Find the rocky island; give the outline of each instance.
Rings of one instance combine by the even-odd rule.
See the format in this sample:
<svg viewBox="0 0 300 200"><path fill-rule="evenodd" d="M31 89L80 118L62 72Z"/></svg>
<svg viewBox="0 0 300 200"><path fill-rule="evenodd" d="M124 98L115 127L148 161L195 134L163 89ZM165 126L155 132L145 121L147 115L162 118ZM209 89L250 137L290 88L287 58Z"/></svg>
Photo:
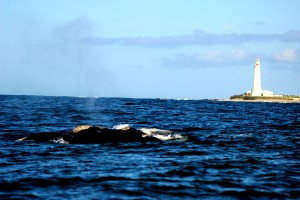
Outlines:
<svg viewBox="0 0 300 200"><path fill-rule="evenodd" d="M300 95L290 95L274 94L273 91L267 90L263 90L261 84L261 72L260 67L261 69L260 59L256 57L256 61L254 67L254 77L252 90L246 92L246 93L238 95L234 95L230 97L231 102L232 101L237 101L258 102L275 102L294 103L300 103Z"/></svg>

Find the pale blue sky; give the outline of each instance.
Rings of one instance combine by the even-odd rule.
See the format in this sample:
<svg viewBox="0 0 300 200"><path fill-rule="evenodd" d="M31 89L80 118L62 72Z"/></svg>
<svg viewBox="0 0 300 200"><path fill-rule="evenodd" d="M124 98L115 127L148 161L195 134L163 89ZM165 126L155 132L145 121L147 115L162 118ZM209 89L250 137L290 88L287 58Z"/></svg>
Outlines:
<svg viewBox="0 0 300 200"><path fill-rule="evenodd" d="M248 0L201 0L188 0L184 1L168 0L111 0L107 1L101 0L62 0L58 1L48 0L0 0L0 94L23 94L77 96L158 98L188 98L192 99L215 98L227 98L234 94L240 94L252 88L253 68L257 56L261 57L262 69L262 88L279 93L300 95L300 18L299 13L300 1L296 0Z"/></svg>

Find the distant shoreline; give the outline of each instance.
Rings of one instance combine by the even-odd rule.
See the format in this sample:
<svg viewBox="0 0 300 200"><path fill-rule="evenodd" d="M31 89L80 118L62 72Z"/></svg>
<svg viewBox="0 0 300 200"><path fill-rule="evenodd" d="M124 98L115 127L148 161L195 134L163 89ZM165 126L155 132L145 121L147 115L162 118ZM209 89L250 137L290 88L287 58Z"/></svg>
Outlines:
<svg viewBox="0 0 300 200"><path fill-rule="evenodd" d="M291 100L275 99L258 99L252 100L236 99L226 99L222 101L238 102L265 102L270 103L268 102L273 103L300 103L300 100Z"/></svg>

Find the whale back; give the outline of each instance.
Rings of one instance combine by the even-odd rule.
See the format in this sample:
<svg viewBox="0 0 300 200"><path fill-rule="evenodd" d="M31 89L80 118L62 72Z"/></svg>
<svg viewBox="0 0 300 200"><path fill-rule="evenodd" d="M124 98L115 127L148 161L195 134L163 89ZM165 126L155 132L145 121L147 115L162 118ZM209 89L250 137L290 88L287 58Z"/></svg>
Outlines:
<svg viewBox="0 0 300 200"><path fill-rule="evenodd" d="M79 126L81 127L76 127L71 133L72 137L68 139L70 144L79 143L106 143L127 142L138 142L143 140L143 132L140 131L136 129L130 128L126 130L123 130L111 129L95 126Z"/></svg>

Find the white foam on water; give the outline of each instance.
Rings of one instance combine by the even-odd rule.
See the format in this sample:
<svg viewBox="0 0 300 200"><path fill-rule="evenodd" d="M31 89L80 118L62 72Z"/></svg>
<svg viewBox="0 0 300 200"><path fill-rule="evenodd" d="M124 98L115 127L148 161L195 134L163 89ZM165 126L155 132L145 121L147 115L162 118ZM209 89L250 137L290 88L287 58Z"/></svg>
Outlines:
<svg viewBox="0 0 300 200"><path fill-rule="evenodd" d="M58 144L68 144L70 143L64 140L64 139L60 137L60 138L52 140L51 141Z"/></svg>

